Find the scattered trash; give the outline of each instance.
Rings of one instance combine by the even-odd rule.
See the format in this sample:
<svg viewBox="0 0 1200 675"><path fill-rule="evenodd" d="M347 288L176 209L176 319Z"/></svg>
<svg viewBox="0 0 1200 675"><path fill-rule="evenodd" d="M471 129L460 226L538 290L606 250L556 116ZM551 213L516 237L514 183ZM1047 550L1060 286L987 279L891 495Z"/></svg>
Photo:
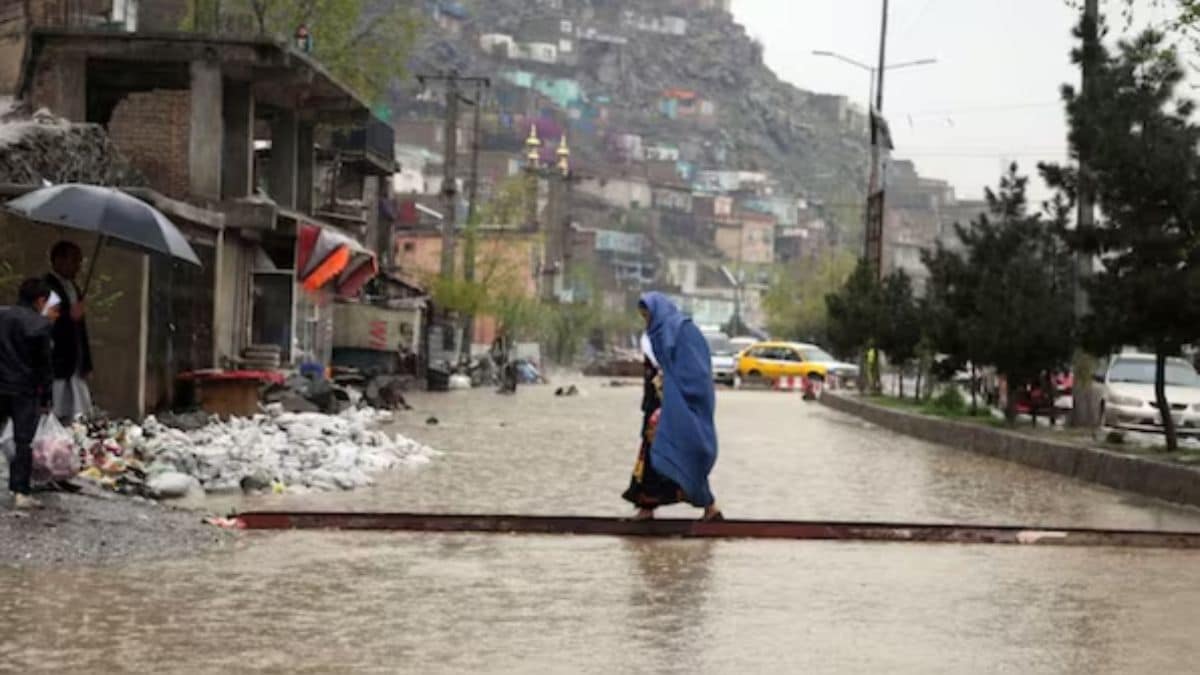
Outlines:
<svg viewBox="0 0 1200 675"><path fill-rule="evenodd" d="M472 388L471 378L467 375L455 374L448 377L448 388L451 390L466 390Z"/></svg>
<svg viewBox="0 0 1200 675"><path fill-rule="evenodd" d="M528 361L523 359L518 359L515 363L518 378L521 384L543 384L548 383L546 379L534 365Z"/></svg>
<svg viewBox="0 0 1200 675"><path fill-rule="evenodd" d="M404 396L408 378L400 376L376 376L367 381L363 393L363 398L370 407L383 410L411 410Z"/></svg>
<svg viewBox="0 0 1200 675"><path fill-rule="evenodd" d="M580 391L575 385L571 385L565 388L561 387L555 391L555 397L570 397L579 395Z"/></svg>
<svg viewBox="0 0 1200 675"><path fill-rule="evenodd" d="M173 471L166 471L153 476L149 479L147 486L150 496L159 499L180 499L203 489L197 479L190 475Z"/></svg>
<svg viewBox="0 0 1200 675"><path fill-rule="evenodd" d="M232 517L211 517L204 519L204 523L224 529L233 529L238 530L245 529L245 523L240 518Z"/></svg>
<svg viewBox="0 0 1200 675"><path fill-rule="evenodd" d="M40 420L32 443L33 461L33 479L40 483L56 480L66 480L76 475L80 469L79 455L73 438L53 414L44 414Z"/></svg>
<svg viewBox="0 0 1200 675"><path fill-rule="evenodd" d="M352 389L333 383L311 372L307 375L294 375L288 378L280 385L273 385L267 389L263 396L265 404L280 403L286 412L336 414L355 406L362 400L362 395Z"/></svg>
<svg viewBox="0 0 1200 675"><path fill-rule="evenodd" d="M435 426L440 423L438 418L432 416L426 419L426 424L430 426Z"/></svg>

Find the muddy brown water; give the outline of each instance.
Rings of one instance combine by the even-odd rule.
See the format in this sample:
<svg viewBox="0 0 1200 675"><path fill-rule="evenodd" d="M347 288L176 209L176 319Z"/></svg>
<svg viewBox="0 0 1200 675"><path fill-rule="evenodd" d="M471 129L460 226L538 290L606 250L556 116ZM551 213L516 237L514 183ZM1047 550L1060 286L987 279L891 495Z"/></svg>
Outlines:
<svg viewBox="0 0 1200 675"><path fill-rule="evenodd" d="M215 672L258 670L313 672L513 673L1078 672L1195 672L1200 669L1200 555L1188 551L797 542L627 540L613 538L377 533L246 533L232 552L114 568L0 570L0 670ZM907 439L782 393L721 391L718 404L721 455L712 484L727 513L746 518L829 518L1200 530L1200 512L1130 497L1062 477ZM525 388L514 398L479 392L414 397L417 408L395 426L445 452L429 464L388 474L370 491L260 498L238 504L242 507L614 515L629 513L620 498L636 451L639 388L606 388L585 380L583 397L556 400L548 388ZM674 506L666 515L689 517L696 511Z"/></svg>

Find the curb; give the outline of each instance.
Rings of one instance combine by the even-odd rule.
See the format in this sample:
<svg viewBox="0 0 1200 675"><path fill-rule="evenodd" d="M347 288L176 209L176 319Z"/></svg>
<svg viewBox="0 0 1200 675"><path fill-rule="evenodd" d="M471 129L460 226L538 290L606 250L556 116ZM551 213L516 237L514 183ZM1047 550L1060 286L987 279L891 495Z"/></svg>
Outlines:
<svg viewBox="0 0 1200 675"><path fill-rule="evenodd" d="M837 411L857 416L879 426L929 442L1014 462L1124 491L1185 505L1200 506L1200 470L1159 461L1100 449L1029 437L1013 432L887 408L841 395L826 392L820 399L821 403Z"/></svg>

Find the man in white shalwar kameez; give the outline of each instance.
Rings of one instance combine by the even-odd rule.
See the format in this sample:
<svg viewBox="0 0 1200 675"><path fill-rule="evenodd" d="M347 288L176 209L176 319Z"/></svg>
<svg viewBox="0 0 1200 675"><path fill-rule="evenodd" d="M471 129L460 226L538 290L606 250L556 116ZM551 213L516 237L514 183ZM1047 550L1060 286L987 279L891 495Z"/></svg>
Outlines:
<svg viewBox="0 0 1200 675"><path fill-rule="evenodd" d="M54 378L52 389L54 414L61 420L68 422L92 414L93 406L87 379L92 371L92 361L85 317L85 301L75 281L82 265L82 252L78 245L62 240L51 249L51 273L46 276L46 281L54 292L62 299L61 313L53 328L53 363Z"/></svg>

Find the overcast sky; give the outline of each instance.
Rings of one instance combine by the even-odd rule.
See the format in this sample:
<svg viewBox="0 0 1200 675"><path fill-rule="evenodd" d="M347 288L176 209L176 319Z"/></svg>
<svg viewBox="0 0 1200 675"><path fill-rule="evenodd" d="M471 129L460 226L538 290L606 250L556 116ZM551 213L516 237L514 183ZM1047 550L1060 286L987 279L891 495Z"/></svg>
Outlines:
<svg viewBox="0 0 1200 675"><path fill-rule="evenodd" d="M1065 119L1058 91L1063 82L1077 83L1080 74L1070 65L1071 31L1079 16L1061 0L891 0L887 54L889 64L936 57L938 64L890 70L885 77L884 110L893 131L897 157L914 159L922 175L950 180L961 198L979 198L985 185L994 185L1005 163L1015 160L1032 173L1038 160L1065 160ZM733 0L734 15L765 47L766 62L780 77L804 89L845 94L865 108L870 78L868 72L833 59L811 55L813 50L831 50L865 63L877 63L881 0ZM1039 180L1034 195L1045 195ZM1143 12L1143 17L1162 17Z"/></svg>

